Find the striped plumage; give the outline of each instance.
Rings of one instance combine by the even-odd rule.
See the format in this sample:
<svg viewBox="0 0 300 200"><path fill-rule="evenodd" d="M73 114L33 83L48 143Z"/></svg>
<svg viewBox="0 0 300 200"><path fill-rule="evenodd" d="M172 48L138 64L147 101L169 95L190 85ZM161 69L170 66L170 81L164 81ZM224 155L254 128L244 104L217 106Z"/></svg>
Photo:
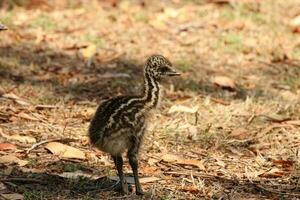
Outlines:
<svg viewBox="0 0 300 200"><path fill-rule="evenodd" d="M138 96L120 96L112 98L104 102L99 106L91 123L89 129L89 135L91 143L99 149L112 155L114 161L117 169L120 180L122 193L127 193L128 189L126 181L125 182L122 168L123 164L122 153L126 152L134 175L137 194L143 194L138 177L138 165L137 156L146 126L146 120L148 112L158 104L160 95L160 87L159 83L161 78L165 76L174 76L180 74L173 70L170 62L164 57L160 55L155 55L148 58L145 64L144 71L144 90L142 94Z"/></svg>

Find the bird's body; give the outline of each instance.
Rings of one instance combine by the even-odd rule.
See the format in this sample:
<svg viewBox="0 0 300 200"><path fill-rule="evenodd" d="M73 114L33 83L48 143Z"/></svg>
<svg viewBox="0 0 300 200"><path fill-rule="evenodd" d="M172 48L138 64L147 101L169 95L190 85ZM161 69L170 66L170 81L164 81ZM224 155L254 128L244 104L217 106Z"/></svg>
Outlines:
<svg viewBox="0 0 300 200"><path fill-rule="evenodd" d="M128 158L134 174L136 186L136 194L142 194L142 190L139 183L137 168L137 156L145 131L147 118L149 111L157 106L160 98L160 88L159 81L162 76L168 76L177 75L179 74L171 69L171 64L165 57L156 55L149 58L146 63L144 73L144 90L142 94L138 96L121 96L112 98L102 103L98 108L89 128L89 135L91 143L99 149L112 155L117 168L121 183L121 187L123 192L127 193L126 184L124 180L122 167L123 163L122 154L127 151Z"/></svg>
<svg viewBox="0 0 300 200"><path fill-rule="evenodd" d="M90 134L91 142L101 150L108 153L112 155L119 155L125 152L131 145L132 137L140 141L142 136L142 132L145 128L145 115L143 111L143 105L139 97L120 96L110 99L99 106L90 127ZM101 130L100 134L99 136L99 130Z"/></svg>

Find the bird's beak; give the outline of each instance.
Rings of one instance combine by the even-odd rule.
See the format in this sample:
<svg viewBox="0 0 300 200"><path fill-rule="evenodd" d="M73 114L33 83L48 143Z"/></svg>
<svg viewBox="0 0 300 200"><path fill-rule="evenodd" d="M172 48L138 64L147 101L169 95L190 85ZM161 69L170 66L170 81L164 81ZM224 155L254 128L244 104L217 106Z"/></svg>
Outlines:
<svg viewBox="0 0 300 200"><path fill-rule="evenodd" d="M173 67L168 67L168 69L165 73L166 76L180 76L181 74L177 71L172 68Z"/></svg>
<svg viewBox="0 0 300 200"><path fill-rule="evenodd" d="M1 24L0 25L0 31L7 30L9 29L5 26Z"/></svg>

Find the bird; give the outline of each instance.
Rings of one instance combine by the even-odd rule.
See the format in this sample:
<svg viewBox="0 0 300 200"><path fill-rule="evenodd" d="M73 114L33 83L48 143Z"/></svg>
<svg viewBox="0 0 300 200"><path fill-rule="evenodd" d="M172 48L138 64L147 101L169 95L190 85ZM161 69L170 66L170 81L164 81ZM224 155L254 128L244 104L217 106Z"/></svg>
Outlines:
<svg viewBox="0 0 300 200"><path fill-rule="evenodd" d="M2 24L0 24L0 31L3 31L9 29L7 27Z"/></svg>
<svg viewBox="0 0 300 200"><path fill-rule="evenodd" d="M144 195L138 176L138 154L144 135L147 123L151 110L157 107L160 99L161 88L160 83L164 77L179 76L180 74L172 65L170 61L165 57L161 55L151 55L146 61L144 65L144 87L143 92L139 95L125 95L113 97L105 101L99 105L91 121L88 131L90 142L91 144L102 151L110 154L111 155L118 173L120 186L119 189L124 194L128 194L128 185L124 177L123 168L123 159L122 154L127 153L127 157L133 173L135 184L135 193L138 195Z"/></svg>

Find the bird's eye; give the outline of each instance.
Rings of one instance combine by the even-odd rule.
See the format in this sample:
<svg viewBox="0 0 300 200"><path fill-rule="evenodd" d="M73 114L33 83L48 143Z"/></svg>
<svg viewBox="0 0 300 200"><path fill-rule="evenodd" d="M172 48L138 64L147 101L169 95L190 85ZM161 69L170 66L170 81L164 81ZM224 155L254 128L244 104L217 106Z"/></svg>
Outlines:
<svg viewBox="0 0 300 200"><path fill-rule="evenodd" d="M169 68L167 67L162 67L161 69L160 67L160 72L165 72L169 71Z"/></svg>

